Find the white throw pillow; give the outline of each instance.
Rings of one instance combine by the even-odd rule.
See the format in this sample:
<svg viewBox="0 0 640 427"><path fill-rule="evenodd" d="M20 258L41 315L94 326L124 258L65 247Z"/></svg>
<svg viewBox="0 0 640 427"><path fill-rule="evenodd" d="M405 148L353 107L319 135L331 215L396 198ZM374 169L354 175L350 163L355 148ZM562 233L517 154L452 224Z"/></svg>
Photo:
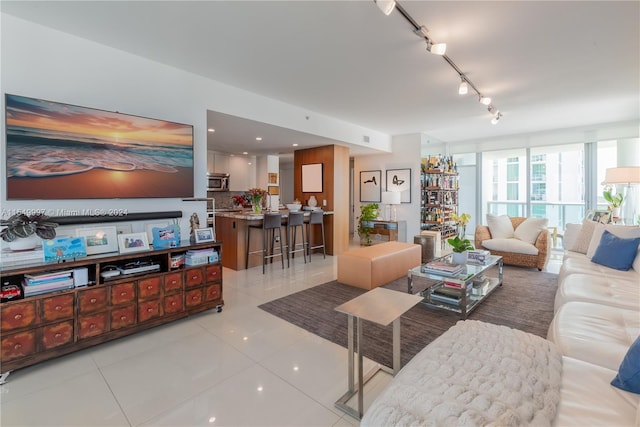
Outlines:
<svg viewBox="0 0 640 427"><path fill-rule="evenodd" d="M529 255L538 255L539 252L537 248L533 245L515 238L511 238L509 239L495 239L485 240L481 243L483 247L492 251L496 251Z"/></svg>
<svg viewBox="0 0 640 427"><path fill-rule="evenodd" d="M514 237L522 241L534 244L542 231L547 232L548 220L547 218L527 218L515 229L514 233Z"/></svg>
<svg viewBox="0 0 640 427"><path fill-rule="evenodd" d="M600 242L604 230L606 230L618 237L626 239L640 237L640 227L636 226L631 226L595 223L596 225L586 254L589 259L593 257Z"/></svg>
<svg viewBox="0 0 640 427"><path fill-rule="evenodd" d="M499 239L514 238L514 231L513 226L510 219L507 215L496 216L491 214L486 214L487 223L488 227L489 227L492 239Z"/></svg>
<svg viewBox="0 0 640 427"><path fill-rule="evenodd" d="M569 250L580 253L587 254L590 244L597 222L591 220L585 219L575 240L572 246Z"/></svg>

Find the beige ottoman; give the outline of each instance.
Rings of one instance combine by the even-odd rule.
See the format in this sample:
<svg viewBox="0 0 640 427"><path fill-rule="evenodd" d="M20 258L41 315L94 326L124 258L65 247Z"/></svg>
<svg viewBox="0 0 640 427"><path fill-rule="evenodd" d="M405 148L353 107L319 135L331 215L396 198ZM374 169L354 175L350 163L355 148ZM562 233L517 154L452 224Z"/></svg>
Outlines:
<svg viewBox="0 0 640 427"><path fill-rule="evenodd" d="M407 275L408 270L421 264L421 245L393 241L346 251L338 255L337 280L341 283L369 290L386 284L394 280Z"/></svg>

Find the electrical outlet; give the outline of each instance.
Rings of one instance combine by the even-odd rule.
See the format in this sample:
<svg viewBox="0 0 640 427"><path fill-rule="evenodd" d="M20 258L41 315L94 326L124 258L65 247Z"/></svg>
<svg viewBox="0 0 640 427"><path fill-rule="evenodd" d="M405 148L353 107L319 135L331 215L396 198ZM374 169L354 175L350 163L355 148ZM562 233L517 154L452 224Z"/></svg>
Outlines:
<svg viewBox="0 0 640 427"><path fill-rule="evenodd" d="M325 206L326 208L327 204L327 200L325 199L323 199L323 206Z"/></svg>

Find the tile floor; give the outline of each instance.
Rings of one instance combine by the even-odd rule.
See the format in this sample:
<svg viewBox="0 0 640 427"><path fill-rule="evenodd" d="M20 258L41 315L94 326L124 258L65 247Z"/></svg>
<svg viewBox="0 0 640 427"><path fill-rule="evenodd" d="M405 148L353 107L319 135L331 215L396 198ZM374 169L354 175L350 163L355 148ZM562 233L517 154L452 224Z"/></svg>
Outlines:
<svg viewBox="0 0 640 427"><path fill-rule="evenodd" d="M305 264L299 257L288 269L282 270L276 263L263 275L260 267L238 272L226 268L223 273L225 307L221 313L211 311L11 373L6 384L0 387L0 426L251 426L358 426L358 421L334 408L334 401L347 390L347 350L261 311L257 305L336 278L336 257L315 255L312 262ZM387 373L379 372L365 389L365 409L391 379ZM548 271L557 272L561 257L552 257Z"/></svg>

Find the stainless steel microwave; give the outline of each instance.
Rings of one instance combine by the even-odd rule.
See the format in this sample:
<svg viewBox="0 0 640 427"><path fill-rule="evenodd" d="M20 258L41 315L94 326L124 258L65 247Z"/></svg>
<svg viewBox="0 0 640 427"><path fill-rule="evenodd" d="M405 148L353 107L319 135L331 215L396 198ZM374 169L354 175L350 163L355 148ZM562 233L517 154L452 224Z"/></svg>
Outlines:
<svg viewBox="0 0 640 427"><path fill-rule="evenodd" d="M229 174L223 173L208 173L208 182L207 191L229 191Z"/></svg>

